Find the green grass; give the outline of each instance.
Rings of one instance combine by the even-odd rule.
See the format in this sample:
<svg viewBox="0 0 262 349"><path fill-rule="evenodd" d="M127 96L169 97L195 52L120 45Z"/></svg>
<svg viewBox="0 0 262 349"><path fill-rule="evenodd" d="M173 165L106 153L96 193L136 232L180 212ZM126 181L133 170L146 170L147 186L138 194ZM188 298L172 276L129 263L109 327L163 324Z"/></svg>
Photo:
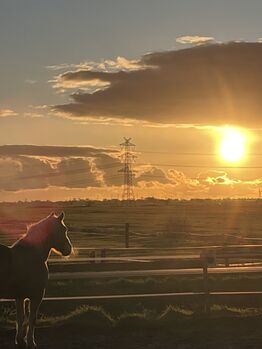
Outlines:
<svg viewBox="0 0 262 349"><path fill-rule="evenodd" d="M262 308L252 308L248 307L244 308L238 307L234 307L226 305L221 305L215 304L211 306L210 310L213 315L219 316L223 315L224 316L237 316L241 317L256 316L261 316L262 314Z"/></svg>
<svg viewBox="0 0 262 349"><path fill-rule="evenodd" d="M193 315L194 313L192 310L188 309L182 308L178 306L169 305L159 316L158 319L161 320L165 320L169 318L171 315L171 317L180 318L185 318Z"/></svg>
<svg viewBox="0 0 262 349"><path fill-rule="evenodd" d="M213 318L254 318L262 315L262 308L239 307L239 308L226 305L213 304L210 308L209 313L199 312L198 310L186 308L176 305L169 305L159 312L149 309L144 309L140 312L124 312L118 316L108 313L103 307L91 306L87 305L78 307L67 313L58 315L48 315L40 314L38 321L38 327L61 326L70 326L74 325L78 328L82 328L86 327L96 329L103 328L103 329L116 327L117 328L144 328L157 326L173 327L174 323L195 320L201 322ZM7 328L14 327L15 323L15 311L9 307L1 307L0 328Z"/></svg>
<svg viewBox="0 0 262 349"><path fill-rule="evenodd" d="M2 328L9 327L13 327L15 323L16 316L16 312L13 306L3 305L0 308L0 327Z"/></svg>
<svg viewBox="0 0 262 349"><path fill-rule="evenodd" d="M191 292L189 291L199 292L203 291L203 276L173 276L137 277L123 278L89 279L57 281L54 280L50 281L47 290L47 296L74 295L96 295L117 294L140 293L182 292ZM242 274L220 275L210 275L209 279L210 291L250 291L261 290L262 280L262 274Z"/></svg>
<svg viewBox="0 0 262 349"><path fill-rule="evenodd" d="M250 236L255 237L261 237L262 217L260 213L262 206L262 200L194 200L188 201L161 202L151 205L145 201L139 203L133 207L125 208L118 204L102 203L94 203L81 207L68 202L38 204L28 203L0 204L0 230L4 232L0 240L4 242L11 242L20 234L25 233L26 224L40 220L54 210L58 212L63 209L66 213L66 223L69 227L71 239L76 247L111 248L124 246L124 226L125 222L130 222L130 246L135 247L167 247L188 246L235 243L240 243L239 236L245 238ZM230 234L234 236L228 236L223 234Z"/></svg>
<svg viewBox="0 0 262 349"><path fill-rule="evenodd" d="M111 315L105 311L102 307L94 306L83 305L66 314L57 316L47 316L41 315L38 321L39 326L44 326L63 325L69 323L73 323L79 326L106 327L110 327L114 325L115 321Z"/></svg>

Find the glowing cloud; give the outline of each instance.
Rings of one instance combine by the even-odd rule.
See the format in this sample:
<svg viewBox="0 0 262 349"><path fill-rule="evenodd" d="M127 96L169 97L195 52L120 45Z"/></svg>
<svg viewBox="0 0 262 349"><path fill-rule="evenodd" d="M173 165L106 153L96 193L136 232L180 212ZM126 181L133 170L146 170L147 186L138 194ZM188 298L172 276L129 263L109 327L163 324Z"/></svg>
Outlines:
<svg viewBox="0 0 262 349"><path fill-rule="evenodd" d="M16 112L10 109L0 109L0 117L5 117L16 116L17 114Z"/></svg>
<svg viewBox="0 0 262 349"><path fill-rule="evenodd" d="M187 35L189 36L183 36L176 38L176 42L182 44L196 44L196 45L208 43L214 42L216 40L212 37L206 36L190 35Z"/></svg>

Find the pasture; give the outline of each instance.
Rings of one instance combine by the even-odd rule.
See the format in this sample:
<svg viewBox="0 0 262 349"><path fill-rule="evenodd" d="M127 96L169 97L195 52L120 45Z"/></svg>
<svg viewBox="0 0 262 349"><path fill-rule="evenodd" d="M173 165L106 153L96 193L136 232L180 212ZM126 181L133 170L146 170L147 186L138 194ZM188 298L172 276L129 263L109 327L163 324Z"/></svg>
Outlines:
<svg viewBox="0 0 262 349"><path fill-rule="evenodd" d="M183 256L190 252L198 254L203 246L223 246L245 244L261 244L262 210L262 200L218 200L166 201L149 200L137 202L134 206L124 207L118 202L76 202L0 203L0 243L10 245L26 231L27 225L45 217L51 212L64 210L66 217L65 222L69 229L69 236L75 248L75 254L67 260L51 255L50 272L69 271L73 273L79 269L90 272L149 269L201 267L200 259L194 258L183 258L176 260L159 258L172 255ZM262 343L260 334L262 309L262 295L250 297L238 296L210 297L210 313L204 313L202 297L172 297L144 299L115 299L62 302L43 302L40 311L41 315L37 325L41 328L37 333L44 348L59 348L58 341L63 348L76 348L80 345L87 345L91 348L109 348L112 344L116 348L121 348L127 339L127 348L153 348L171 348L245 348L252 342L255 348ZM49 280L46 297L134 294L172 292L203 292L203 275L175 275L173 276L152 276L93 278ZM262 273L250 274L209 275L209 286L211 290L222 291L252 291L261 290ZM0 338L6 349L13 335L14 321L14 306L10 303L2 303L1 307L0 328ZM125 225L128 221L130 225L129 248L125 249ZM101 250L105 250L109 261L100 261ZM140 256L160 256L155 260L142 260ZM50 334L54 340L53 346L47 341ZM64 330L68 331L68 338L63 338ZM241 335L237 337L238 328L242 329ZM125 261L116 259L126 257ZM230 324L232 331L227 331ZM247 335L250 340L245 342Z"/></svg>
<svg viewBox="0 0 262 349"><path fill-rule="evenodd" d="M118 201L91 202L78 201L53 203L49 202L15 203L0 203L0 241L10 243L26 231L26 225L39 220L48 215L52 210L59 211L64 210L66 214L66 222L69 229L69 235L76 248L80 247L109 248L124 247L124 237L125 223L130 223L130 247L144 247L159 248L185 246L193 246L238 243L246 243L251 241L258 242L261 237L262 217L262 200L193 200L187 201L153 200L137 201L136 205L125 207Z"/></svg>

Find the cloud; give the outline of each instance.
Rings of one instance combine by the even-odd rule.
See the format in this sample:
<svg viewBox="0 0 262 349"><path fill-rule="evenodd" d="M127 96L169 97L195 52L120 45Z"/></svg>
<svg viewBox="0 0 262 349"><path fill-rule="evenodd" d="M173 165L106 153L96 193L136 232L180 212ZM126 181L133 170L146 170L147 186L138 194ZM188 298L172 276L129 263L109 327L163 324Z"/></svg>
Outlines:
<svg viewBox="0 0 262 349"><path fill-rule="evenodd" d="M11 158L0 158L0 190L11 191L15 191L25 189L31 189L44 188L48 186L48 182L46 177L44 175L52 171L51 165L46 162L37 159L33 159L25 157L15 157ZM31 176L30 180L27 179L28 176ZM35 174L35 177L32 177L32 174ZM38 176L41 174L41 177Z"/></svg>
<svg viewBox="0 0 262 349"><path fill-rule="evenodd" d="M26 84L33 85L37 83L37 81L35 80L30 79L26 79L25 82Z"/></svg>
<svg viewBox="0 0 262 349"><path fill-rule="evenodd" d="M142 66L139 60L130 60L124 57L119 56L114 60L108 60L110 59L101 60L100 62L90 61L85 61L78 64L67 64L67 63L55 65L51 65L46 67L47 69L57 71L55 70L76 69L82 69L90 71L110 72L125 71L130 71L137 70L141 69Z"/></svg>
<svg viewBox="0 0 262 349"><path fill-rule="evenodd" d="M23 113L24 118L25 117L34 118L43 118L44 116L44 115L40 113L30 112L27 112Z"/></svg>
<svg viewBox="0 0 262 349"><path fill-rule="evenodd" d="M115 175L119 175L117 171L121 164L116 159L117 150L107 148L52 146L10 145L0 146L0 191L14 191L34 189L44 189L53 186L57 187L74 188L99 187L107 184L103 175L103 171L111 168ZM99 166L94 165L96 160L99 164Z"/></svg>
<svg viewBox="0 0 262 349"><path fill-rule="evenodd" d="M170 168L169 173L169 177L172 177L175 182L164 185L162 184L158 185L159 191L160 189L168 196L187 199L196 198L210 198L214 199L227 198L253 197L257 198L258 194L258 189L262 183L262 179L259 178L251 180L243 180L232 178L224 171L208 171L200 173L194 178L189 177L184 173Z"/></svg>
<svg viewBox="0 0 262 349"><path fill-rule="evenodd" d="M71 89L77 89L81 88L83 92L83 90L87 93L91 94L97 91L97 90L101 90L110 85L110 83L108 82L103 81L97 78L91 79L87 81L85 81L76 78L75 80L67 79L67 76L71 73L66 73L68 74L62 74L57 76L52 80L48 81L53 84L53 88L57 89L60 93L64 93L66 90Z"/></svg>
<svg viewBox="0 0 262 349"><path fill-rule="evenodd" d="M49 109L48 105L29 105L30 110L31 109L40 110L48 110Z"/></svg>
<svg viewBox="0 0 262 349"><path fill-rule="evenodd" d="M58 162L55 168L54 175L50 177L49 181L49 185L53 186L62 187L75 188L96 187L100 187L102 184L102 182L97 175L97 173L93 170L92 166L92 162L88 159L78 158L66 158Z"/></svg>
<svg viewBox="0 0 262 349"><path fill-rule="evenodd" d="M16 156L22 155L31 156L54 157L68 157L72 156L81 157L86 157L101 156L105 153L118 153L118 151L114 149L106 148L99 148L88 146L47 146L25 145L4 145L0 147L0 156L4 157Z"/></svg>
<svg viewBox="0 0 262 349"><path fill-rule="evenodd" d="M192 35L188 35L186 36L181 36L176 38L176 42L182 44L193 44L197 45L201 44L214 43L215 39L213 37L205 36Z"/></svg>
<svg viewBox="0 0 262 349"><path fill-rule="evenodd" d="M14 110L8 109L0 109L0 118L3 117L9 117L16 116L17 114Z"/></svg>
<svg viewBox="0 0 262 349"><path fill-rule="evenodd" d="M203 172L202 172L198 174L197 181L198 179L199 183L211 185L222 184L231 185L242 182L240 181L242 180L232 179L234 178L229 178L228 174L224 171L211 170Z"/></svg>
<svg viewBox="0 0 262 349"><path fill-rule="evenodd" d="M110 86L110 82L104 80L97 77L92 78L92 72L99 73L114 73L122 71L129 72L139 70L144 68L143 64L136 60L129 60L123 57L117 57L116 60L103 60L100 62L95 62L91 61L83 62L79 64L66 64L50 66L46 68L53 70L78 69L77 70L67 72L57 75L53 79L49 81L57 91L63 93L69 89L79 89L83 90L87 93L91 94L99 90L105 89L105 88ZM85 70L87 74L90 73L90 77L86 79L82 79L82 70ZM74 78L71 77L73 73ZM79 76L76 74L79 72Z"/></svg>
<svg viewBox="0 0 262 349"><path fill-rule="evenodd" d="M100 156L95 158L94 161L94 166L98 174L103 181L105 186L121 186L123 182L123 175L120 171L123 166L119 157L117 156L113 157L107 154L101 154Z"/></svg>
<svg viewBox="0 0 262 349"><path fill-rule="evenodd" d="M99 155L88 157L51 157L22 155L0 156L0 188L1 200L28 198L41 199L66 199L74 197L97 199L117 197L121 197L123 178L123 173L118 171L122 168L119 158L103 152ZM164 170L155 166L145 165L135 167L136 173L134 180L136 198L151 196L166 198L180 198L184 199L197 198L253 197L257 197L259 188L262 183L262 179L258 178L251 180L242 180L230 177L225 171L208 171L199 173L194 179L185 173L174 169Z"/></svg>
<svg viewBox="0 0 262 349"><path fill-rule="evenodd" d="M36 198L36 190L40 198L42 198L40 190L43 190L43 197L52 192L49 197L55 200L55 190L49 188L56 188L57 192L67 198L71 196L87 197L87 193L91 194L90 198L119 197L122 191L123 179L122 165L118 150L107 148L49 146L12 145L7 146L0 146L0 199L15 197L9 193L18 193L17 198L22 196L21 191L25 197ZM133 180L136 197L147 196L179 198L212 198L235 197L257 197L258 189L262 183L262 178L241 179L234 177L233 173L229 174L225 171L211 170L203 171L192 177L192 173L179 171L175 168L162 168L158 166L139 164L134 165L135 175Z"/></svg>
<svg viewBox="0 0 262 349"><path fill-rule="evenodd" d="M53 110L67 117L76 118L112 118L120 120L127 119L161 124L192 125L219 125L230 124L251 127L261 127L262 100L260 94L262 87L262 72L261 68L262 52L262 43L233 43L202 45L175 51L156 52L144 55L139 62L144 68L139 70L110 72L83 70L63 73L59 78L66 83L87 83L98 80L109 85L108 87L96 90L93 94L79 91L71 95L72 102L62 105L54 106Z"/></svg>
<svg viewBox="0 0 262 349"><path fill-rule="evenodd" d="M0 190L9 191L13 191L33 189L44 189L53 186L57 187L74 188L99 187L103 184L93 169L90 159L86 158L61 158L54 162L46 158L35 158L24 156L16 156L18 157L6 158L0 158Z"/></svg>
<svg viewBox="0 0 262 349"><path fill-rule="evenodd" d="M143 181L145 182L149 182L160 183L165 184L170 183L170 179L168 178L166 173L161 169L154 166L146 166L148 167L144 167L140 168L140 172L136 177L134 182L136 184Z"/></svg>

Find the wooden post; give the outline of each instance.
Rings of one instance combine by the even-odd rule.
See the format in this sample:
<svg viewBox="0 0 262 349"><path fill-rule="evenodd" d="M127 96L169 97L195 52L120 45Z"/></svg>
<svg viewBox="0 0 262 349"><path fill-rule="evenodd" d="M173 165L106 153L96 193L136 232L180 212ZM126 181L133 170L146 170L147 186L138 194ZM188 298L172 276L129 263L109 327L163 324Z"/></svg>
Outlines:
<svg viewBox="0 0 262 349"><path fill-rule="evenodd" d="M204 287L204 291L206 294L209 293L208 280L208 264L206 260L203 263L203 273Z"/></svg>
<svg viewBox="0 0 262 349"><path fill-rule="evenodd" d="M229 267L230 264L229 259L227 246L225 245L223 250L225 261L225 267Z"/></svg>
<svg viewBox="0 0 262 349"><path fill-rule="evenodd" d="M205 313L209 312L209 290L208 273L208 262L207 258L204 258L203 261L203 275L204 293L204 311Z"/></svg>
<svg viewBox="0 0 262 349"><path fill-rule="evenodd" d="M102 249L101 252L101 258L106 258L106 249ZM107 262L105 260L101 259L101 262L103 263Z"/></svg>
<svg viewBox="0 0 262 349"><path fill-rule="evenodd" d="M89 256L91 256L89 257L93 259L89 262L91 263L95 263L96 253L95 251L91 251Z"/></svg>
<svg viewBox="0 0 262 349"><path fill-rule="evenodd" d="M129 223L126 223L125 226L125 247L128 248L129 248Z"/></svg>

